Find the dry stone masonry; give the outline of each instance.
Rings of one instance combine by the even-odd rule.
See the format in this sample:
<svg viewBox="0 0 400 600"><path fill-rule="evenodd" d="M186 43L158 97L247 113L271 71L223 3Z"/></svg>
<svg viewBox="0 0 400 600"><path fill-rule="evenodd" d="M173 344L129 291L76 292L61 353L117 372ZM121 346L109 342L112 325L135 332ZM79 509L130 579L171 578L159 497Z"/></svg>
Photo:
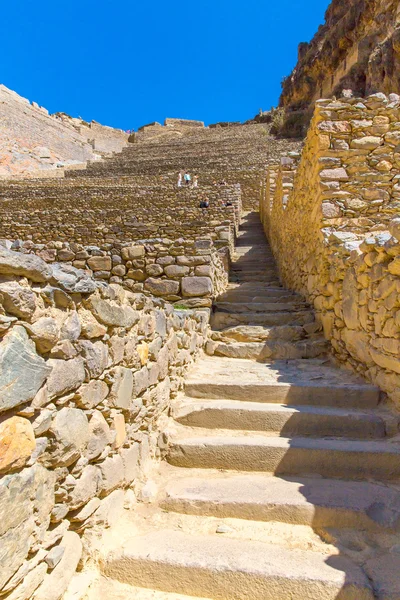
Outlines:
<svg viewBox="0 0 400 600"><path fill-rule="evenodd" d="M318 101L305 144L272 137L269 122L204 126L203 122L172 119L142 127L123 151L56 180L1 182L0 272L0 595L10 600L140 600L193 597L214 600L398 600L400 498L399 491L400 290L399 201L400 97L378 93L368 97ZM199 176L199 188L177 188L177 173L184 168ZM209 209L198 206L207 197Z"/></svg>
<svg viewBox="0 0 400 600"><path fill-rule="evenodd" d="M86 161L95 159L119 151L128 144L128 136L125 132L101 125L95 122L87 123L79 119L74 119L65 114L49 115L48 111L34 102L31 102L0 84L0 178L7 177L28 176L49 177L62 176L64 171L63 167L70 167L75 164L78 168L85 165Z"/></svg>
<svg viewBox="0 0 400 600"><path fill-rule="evenodd" d="M172 396L176 395L186 369L207 340L208 311L179 311L163 301L133 293L116 284L99 283L81 271L73 272L62 263L47 264L38 256L13 252L2 247L0 251L0 474L0 508L2 519L0 534L0 588L12 598L60 599L74 573L82 553L81 533L90 526L99 525L106 527L115 521L123 506L124 490L134 484L138 490L152 459L163 451L162 424Z"/></svg>
<svg viewBox="0 0 400 600"><path fill-rule="evenodd" d="M305 295L313 304L338 360L361 373L380 386L399 407L400 383L399 261L400 249L399 240L400 188L399 184L400 98L395 93L388 97L381 93L362 98L318 101L300 162L297 158L283 158L278 168L270 169L261 208L262 220L278 262L280 275L287 285Z"/></svg>

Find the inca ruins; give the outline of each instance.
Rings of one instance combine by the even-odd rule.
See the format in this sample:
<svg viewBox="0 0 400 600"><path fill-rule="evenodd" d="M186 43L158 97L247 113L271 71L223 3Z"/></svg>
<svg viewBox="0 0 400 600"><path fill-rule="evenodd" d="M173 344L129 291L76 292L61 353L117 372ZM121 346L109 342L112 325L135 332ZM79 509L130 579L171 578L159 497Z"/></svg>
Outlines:
<svg viewBox="0 0 400 600"><path fill-rule="evenodd" d="M332 0L323 25L309 44L300 43L298 65L284 82L279 107L242 123L212 123L174 118L145 125L132 133L46 110L0 85L0 598L6 600L400 600L400 3L392 0Z"/></svg>

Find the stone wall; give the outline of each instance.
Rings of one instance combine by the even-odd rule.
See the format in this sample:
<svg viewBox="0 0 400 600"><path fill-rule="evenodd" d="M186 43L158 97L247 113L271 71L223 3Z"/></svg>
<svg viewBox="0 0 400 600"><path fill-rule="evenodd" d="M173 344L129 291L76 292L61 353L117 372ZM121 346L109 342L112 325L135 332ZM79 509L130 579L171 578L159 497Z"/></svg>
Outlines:
<svg viewBox="0 0 400 600"><path fill-rule="evenodd" d="M175 241L164 239L149 239L137 244L105 244L101 247L95 246L85 246L74 243L57 241L46 244L35 244L31 241L3 242L10 250L36 255L49 264L61 262L66 268L81 269L89 276L97 281L118 284L129 290L155 296L188 307L211 306L212 299L224 291L227 285L230 256L233 250L234 236L229 223L216 227L217 239L213 240L209 237L190 239L179 238Z"/></svg>
<svg viewBox="0 0 400 600"><path fill-rule="evenodd" d="M135 143L124 149L120 154L103 161L89 164L84 176L88 178L147 176L164 178L169 177L176 186L177 175L180 170L184 169L198 175L200 186L209 186L224 180L231 185L240 184L242 191L242 202L245 210L258 210L260 188L265 177L265 168L285 151L298 150L301 146L300 142L278 139L270 135L271 124L258 124L253 122L245 125L213 128L193 127L164 127L159 124L153 124L145 127L134 136ZM82 173L67 172L66 177L81 177Z"/></svg>
<svg viewBox="0 0 400 600"><path fill-rule="evenodd" d="M109 153L119 151L128 144L128 136L125 132L95 123L86 123L79 119L74 119L66 115L50 115L46 109L29 101L0 84L0 177L13 177L31 173L43 172L57 175L61 167L96 159L103 153Z"/></svg>
<svg viewBox="0 0 400 600"><path fill-rule="evenodd" d="M400 208L400 162L398 153L400 137L400 98L394 94L388 98L381 93L365 98L318 101L300 162L290 157L284 158L279 166L269 173L261 208L263 223L276 257L283 282L306 296L314 305L337 359L374 381L399 405L400 401L400 282L399 275L400 237L397 216Z"/></svg>
<svg viewBox="0 0 400 600"><path fill-rule="evenodd" d="M163 301L130 292L118 285L100 283L80 271L62 264L48 264L35 255L18 253L0 247L0 505L3 518L0 528L0 593L11 599L58 600L64 592L82 557L82 534L89 529L108 526L117 519L125 500L135 494L145 496L149 491L146 483L153 459L161 456L164 444L163 427L166 422L171 397L176 395L187 367L205 344L208 326L209 311L178 311Z"/></svg>
<svg viewBox="0 0 400 600"><path fill-rule="evenodd" d="M210 235L217 240L220 236L218 228L231 224L232 231L237 230L241 209L241 186L214 186L188 190L172 184L143 185L128 181L70 179L66 180L0 183L0 197L2 204L2 218L0 224L0 237L14 239L31 240L36 243L47 243L54 240L68 241L87 245L91 244L120 243L149 238L188 239ZM210 207L206 210L199 208L200 201L206 197L210 199Z"/></svg>

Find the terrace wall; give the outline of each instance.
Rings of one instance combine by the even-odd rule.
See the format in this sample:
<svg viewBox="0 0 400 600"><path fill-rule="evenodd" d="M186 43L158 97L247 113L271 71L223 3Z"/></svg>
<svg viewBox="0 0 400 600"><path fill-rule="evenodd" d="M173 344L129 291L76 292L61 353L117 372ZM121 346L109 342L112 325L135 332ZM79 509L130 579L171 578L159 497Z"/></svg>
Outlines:
<svg viewBox="0 0 400 600"><path fill-rule="evenodd" d="M263 223L278 262L281 278L285 284L302 293L313 303L337 359L377 383L400 406L400 243L399 216L400 202L400 104L398 98L388 98L382 94L376 94L364 99L321 100L317 102L314 115L299 165L285 159L278 169L270 172L261 205Z"/></svg>
<svg viewBox="0 0 400 600"><path fill-rule="evenodd" d="M0 528L0 592L14 598L27 598L33 595L36 600L60 598L83 557L82 536L88 529L108 527L117 519L125 503L151 494L151 463L162 455L165 441L164 432L171 400L181 387L185 371L203 347L207 338L209 311L178 311L164 301L129 291L116 284L101 284L81 271L73 270L62 263L49 265L37 256L13 252L0 246L0 506L3 519Z"/></svg>

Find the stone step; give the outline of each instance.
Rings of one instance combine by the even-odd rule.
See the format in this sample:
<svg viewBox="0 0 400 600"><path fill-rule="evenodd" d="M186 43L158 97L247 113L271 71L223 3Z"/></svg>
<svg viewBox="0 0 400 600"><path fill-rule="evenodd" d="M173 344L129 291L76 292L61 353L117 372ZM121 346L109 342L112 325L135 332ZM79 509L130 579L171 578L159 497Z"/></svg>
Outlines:
<svg viewBox="0 0 400 600"><path fill-rule="evenodd" d="M322 405L335 407L367 409L377 407L379 400L379 389L346 370L335 368L329 365L329 361L319 360L309 360L275 361L265 364L246 360L212 357L205 357L192 370L185 381L185 391L188 396L195 398L226 399L296 405Z"/></svg>
<svg viewBox="0 0 400 600"><path fill-rule="evenodd" d="M276 275L272 276L268 275L256 275L252 276L251 274L241 274L229 273L229 282L257 282L265 284L272 286L273 285L279 285L279 280Z"/></svg>
<svg viewBox="0 0 400 600"><path fill-rule="evenodd" d="M217 356L222 356L230 358L250 359L258 361L264 361L284 359L301 359L316 358L322 355L325 356L328 351L328 343L323 337L317 337L314 339L306 339L297 341L274 339L267 339L262 342L242 341L244 342L226 341L218 341L213 344L213 354Z"/></svg>
<svg viewBox="0 0 400 600"><path fill-rule="evenodd" d="M217 330L233 326L244 324L262 325L267 327L291 324L296 325L302 325L313 322L315 314L311 311L294 311L272 312L261 312L257 313L249 312L222 312L217 310L211 317L211 324L212 328Z"/></svg>
<svg viewBox="0 0 400 600"><path fill-rule="evenodd" d="M250 324L248 325L240 325L223 329L219 331L213 331L211 335L212 340L225 343L241 343L268 342L275 341L279 343L292 342L297 342L305 339L307 334L302 326L285 325L281 326L266 327L261 325Z"/></svg>
<svg viewBox="0 0 400 600"><path fill-rule="evenodd" d="M307 525L314 528L349 528L373 531L388 531L395 532L400 530L400 490L385 485L372 483L315 478L280 478L259 473L246 474L226 473L214 476L175 478L172 472L166 487L165 496L161 505L165 510L186 514L214 516L220 518L234 518L261 521L275 521L298 525Z"/></svg>
<svg viewBox="0 0 400 600"><path fill-rule="evenodd" d="M171 593L159 590L142 588L122 583L114 579L110 579L103 576L91 585L86 595L67 595L65 600L157 600L213 600L211 599L201 598L197 596L190 596L182 594Z"/></svg>
<svg viewBox="0 0 400 600"><path fill-rule="evenodd" d="M173 416L176 421L187 426L214 429L225 429L259 431L278 433L285 437L293 436L334 437L361 439L386 438L385 418L376 412L363 412L359 410L328 408L330 407L300 406L296 407L285 405L227 400L200 400L184 398L173 411Z"/></svg>
<svg viewBox="0 0 400 600"><path fill-rule="evenodd" d="M138 535L126 542L122 548L104 559L102 568L105 575L128 584L190 595L208 597L217 600L285 600L294 599L301 600L373 600L374 596L368 580L361 569L347 558L337 556L329 557L322 553L288 549L257 541L235 539L213 535L189 534L171 530L156 530L144 535Z"/></svg>
<svg viewBox="0 0 400 600"><path fill-rule="evenodd" d="M182 427L177 437L171 438L167 460L171 465L188 468L200 468L225 469L239 471L260 471L285 475L319 475L323 477L362 480L374 479L384 481L400 479L400 443L381 441L356 441L339 439L287 438L259 434L247 435L233 431L228 435L223 432L200 436L196 434L196 430L187 428L188 436L183 437L186 428Z"/></svg>
<svg viewBox="0 0 400 600"><path fill-rule="evenodd" d="M233 312L244 312L248 313L252 312L256 313L263 312L269 312L296 311L307 308L307 304L300 299L294 300L293 296L273 298L269 300L268 298L258 297L251 298L243 295L235 298L235 292L233 292L227 297L232 299L232 301L226 300L227 299L217 301L214 306L219 310Z"/></svg>

